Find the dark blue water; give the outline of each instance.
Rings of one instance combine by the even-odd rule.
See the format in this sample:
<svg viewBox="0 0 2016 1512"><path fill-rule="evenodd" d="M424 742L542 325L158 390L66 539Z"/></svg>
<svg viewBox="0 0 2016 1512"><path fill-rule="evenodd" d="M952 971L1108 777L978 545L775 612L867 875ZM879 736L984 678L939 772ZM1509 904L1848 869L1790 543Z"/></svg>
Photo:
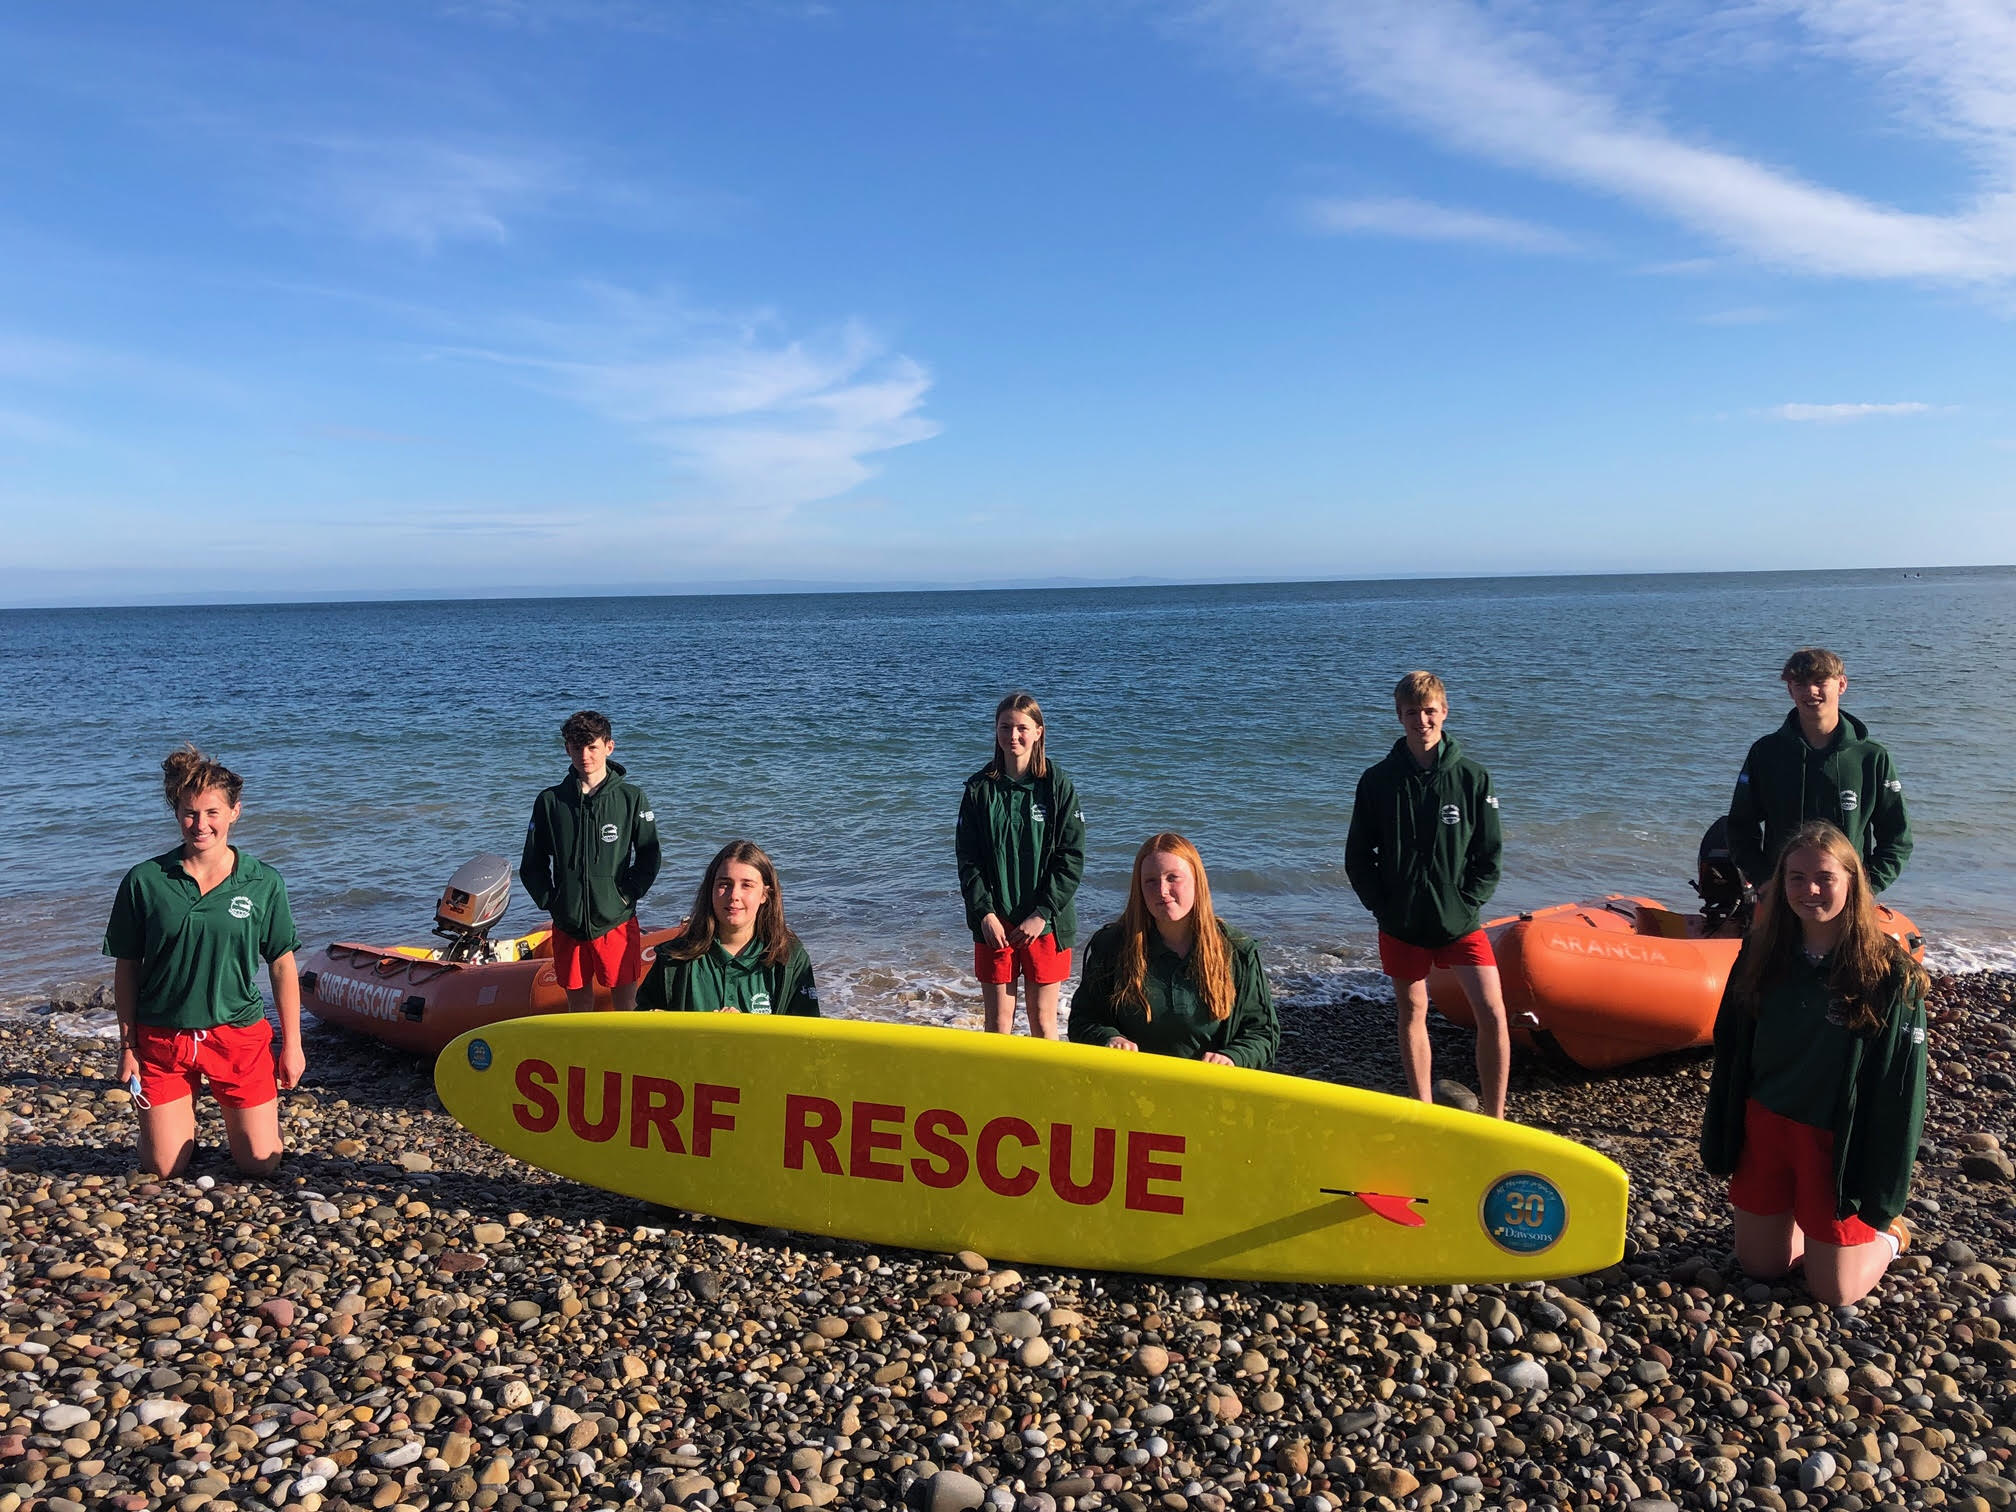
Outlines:
<svg viewBox="0 0 2016 1512"><path fill-rule="evenodd" d="M234 839L284 871L305 939L423 937L438 889L459 862L485 849L516 857L532 795L565 770L556 728L577 707L602 708L617 725L617 755L654 800L669 859L645 921L683 913L706 858L728 837L753 837L779 860L791 919L813 950L829 1006L955 1019L976 1008L950 840L961 779L986 759L994 701L1021 686L1044 701L1052 755L1077 777L1089 825L1086 927L1116 911L1134 846L1153 829L1178 828L1200 844L1224 915L1261 936L1290 994L1333 994L1369 983L1373 929L1346 887L1340 858L1355 776L1395 739L1390 686L1412 666L1436 668L1452 688L1451 731L1496 775L1506 837L1505 909L1617 889L1684 902L1699 832L1724 805L1742 754L1788 707L1774 672L1793 646L1826 643L1850 666L1845 702L1898 757L1917 833L1917 855L1890 898L1919 921L1945 965L2016 962L2016 677L2016 570L1636 577L913 594L531 600L0 612L0 752L23 779L0 845L1 1002L104 971L96 949L113 888L126 866L175 842L157 780L160 757L189 738L246 777L245 813Z"/></svg>

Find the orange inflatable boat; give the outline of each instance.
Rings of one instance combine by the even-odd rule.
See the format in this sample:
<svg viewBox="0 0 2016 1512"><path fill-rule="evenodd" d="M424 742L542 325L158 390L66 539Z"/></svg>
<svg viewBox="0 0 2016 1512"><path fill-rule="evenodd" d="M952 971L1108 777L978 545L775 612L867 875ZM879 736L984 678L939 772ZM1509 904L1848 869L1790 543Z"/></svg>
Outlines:
<svg viewBox="0 0 2016 1512"><path fill-rule="evenodd" d="M1558 905L1486 923L1498 963L1514 1043L1528 1048L1549 1041L1575 1063L1593 1071L1711 1043L1715 1016L1742 937L1733 924L1708 927L1700 914L1680 914L1649 898L1612 895L1597 901ZM1429 978L1430 1001L1445 1017L1474 1028L1468 1003L1452 972L1438 969ZM1882 928L1922 960L1923 943L1910 919L1879 904Z"/></svg>
<svg viewBox="0 0 2016 1512"><path fill-rule="evenodd" d="M566 1011L566 994L557 981L551 955L550 929L493 945L496 959L470 963L442 958L445 952L424 946L381 947L340 942L303 955L300 976L302 1007L322 1020L400 1048L432 1055L465 1031L504 1019ZM646 950L678 934L676 928L645 931L642 941ZM597 1006L610 1008L608 989L597 985Z"/></svg>

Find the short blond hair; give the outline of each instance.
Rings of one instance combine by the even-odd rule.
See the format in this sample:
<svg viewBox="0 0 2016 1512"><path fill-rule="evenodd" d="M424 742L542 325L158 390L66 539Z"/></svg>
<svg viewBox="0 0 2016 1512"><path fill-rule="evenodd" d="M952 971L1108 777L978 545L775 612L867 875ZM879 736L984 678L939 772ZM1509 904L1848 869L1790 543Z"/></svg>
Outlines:
<svg viewBox="0 0 2016 1512"><path fill-rule="evenodd" d="M1801 685L1845 676L1845 664L1836 653L1821 647L1810 647L1797 650L1786 661L1781 671L1781 679L1788 683Z"/></svg>
<svg viewBox="0 0 2016 1512"><path fill-rule="evenodd" d="M1440 678L1427 670L1414 670L1402 677L1395 686L1394 695L1396 709L1403 709L1410 706L1425 707L1433 703L1440 703L1446 710L1448 703L1446 688Z"/></svg>

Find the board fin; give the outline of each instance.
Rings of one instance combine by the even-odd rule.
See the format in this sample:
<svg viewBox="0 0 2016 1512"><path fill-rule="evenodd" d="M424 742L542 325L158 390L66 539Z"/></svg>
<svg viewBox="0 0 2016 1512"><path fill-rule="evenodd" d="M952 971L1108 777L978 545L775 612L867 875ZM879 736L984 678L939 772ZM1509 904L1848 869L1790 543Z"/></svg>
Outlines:
<svg viewBox="0 0 2016 1512"><path fill-rule="evenodd" d="M1401 1226L1418 1227L1425 1225L1425 1216L1413 1210L1412 1205L1417 1199L1411 1197L1368 1192L1357 1192L1358 1199L1380 1217Z"/></svg>

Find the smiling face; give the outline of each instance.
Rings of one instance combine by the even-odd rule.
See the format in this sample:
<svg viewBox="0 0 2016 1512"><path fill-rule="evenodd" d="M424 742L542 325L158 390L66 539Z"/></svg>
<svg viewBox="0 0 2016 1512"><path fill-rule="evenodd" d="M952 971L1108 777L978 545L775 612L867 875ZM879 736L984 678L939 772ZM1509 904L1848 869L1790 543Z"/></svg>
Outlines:
<svg viewBox="0 0 2016 1512"><path fill-rule="evenodd" d="M1425 756L1439 743L1447 713L1446 702L1431 699L1423 701L1412 701L1399 704L1397 711L1410 751L1417 757Z"/></svg>
<svg viewBox="0 0 2016 1512"><path fill-rule="evenodd" d="M1173 926L1189 918L1196 904L1196 879L1189 862L1180 855L1157 851L1144 858L1139 867L1138 881L1144 905L1158 924Z"/></svg>
<svg viewBox="0 0 2016 1512"><path fill-rule="evenodd" d="M711 905L718 934L727 939L746 939L754 930L762 907L768 899L769 891L758 868L745 862L731 860L723 863L716 875L712 890Z"/></svg>
<svg viewBox="0 0 2016 1512"><path fill-rule="evenodd" d="M240 806L232 802L222 788L209 788L185 797L177 803L176 812L182 837L184 858L189 861L202 861L214 859L229 851L228 835L240 812Z"/></svg>
<svg viewBox="0 0 2016 1512"><path fill-rule="evenodd" d="M1797 680L1786 678L1787 689L1805 727L1812 730L1831 731L1838 721L1840 700L1848 682L1844 675Z"/></svg>
<svg viewBox="0 0 2016 1512"><path fill-rule="evenodd" d="M597 738L584 744L568 744L567 748L571 765L584 784L590 787L597 785L605 776L608 759L613 751L613 739Z"/></svg>
<svg viewBox="0 0 2016 1512"><path fill-rule="evenodd" d="M1028 771L1043 734L1043 726L1026 711L1010 709L1001 713L996 719L995 734L997 746L1010 773L1019 776Z"/></svg>
<svg viewBox="0 0 2016 1512"><path fill-rule="evenodd" d="M1825 849L1808 846L1789 851L1783 860L1783 882L1786 905L1805 927L1823 930L1837 926L1851 898L1852 879L1844 865Z"/></svg>

